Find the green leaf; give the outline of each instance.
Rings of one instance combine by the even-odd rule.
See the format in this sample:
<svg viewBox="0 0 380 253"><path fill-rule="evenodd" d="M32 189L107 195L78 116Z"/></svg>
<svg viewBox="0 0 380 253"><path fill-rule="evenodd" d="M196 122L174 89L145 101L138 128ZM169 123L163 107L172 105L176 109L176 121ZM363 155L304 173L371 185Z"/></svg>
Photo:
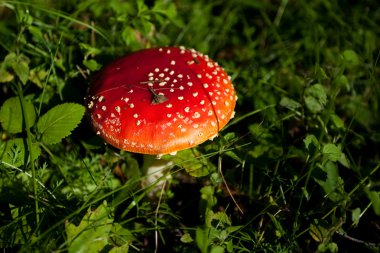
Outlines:
<svg viewBox="0 0 380 253"><path fill-rule="evenodd" d="M26 56L20 55L15 58L15 59L16 60L11 63L11 66L15 73L19 78L23 84L26 84L27 81L29 76L29 60Z"/></svg>
<svg viewBox="0 0 380 253"><path fill-rule="evenodd" d="M83 64L89 69L92 71L96 71L99 70L102 66L102 65L98 63L98 62L93 59L89 59L91 60L83 60Z"/></svg>
<svg viewBox="0 0 380 253"><path fill-rule="evenodd" d="M73 103L67 103L56 106L51 109L40 118L37 123L37 127L38 131L41 135L41 141L48 144L54 144L60 142L64 138L70 134L73 129L75 129L80 122L85 112L85 108L81 105Z"/></svg>
<svg viewBox="0 0 380 253"><path fill-rule="evenodd" d="M208 252L207 249L210 243L209 240L209 229L205 229L198 227L195 232L195 240L197 245L201 252L202 253L206 253Z"/></svg>
<svg viewBox="0 0 380 253"><path fill-rule="evenodd" d="M186 172L195 177L200 177L208 175L212 172L215 171L215 166L195 148L191 149L189 149L178 152L175 156L167 155L163 157L163 159L172 161L177 165L184 168Z"/></svg>
<svg viewBox="0 0 380 253"><path fill-rule="evenodd" d="M339 129L344 129L344 121L338 116L336 114L332 114L331 116L330 114L330 118L335 127Z"/></svg>
<svg viewBox="0 0 380 253"><path fill-rule="evenodd" d="M68 252L100 252L108 243L108 235L112 228L112 221L114 220L108 218L109 211L107 207L107 203L103 202L96 210L92 211L89 209L83 218L78 226L76 226L68 221L65 226L65 230L67 235L68 247Z"/></svg>
<svg viewBox="0 0 380 253"><path fill-rule="evenodd" d="M224 253L225 251L225 249L221 246L212 246L210 253Z"/></svg>
<svg viewBox="0 0 380 253"><path fill-rule="evenodd" d="M370 191L366 189L367 196L371 202L372 204L373 209L376 215L380 216L380 193L375 191Z"/></svg>
<svg viewBox="0 0 380 253"><path fill-rule="evenodd" d="M324 146L322 152L325 157L329 160L333 162L335 162L341 159L342 155L342 153L340 149L334 144L329 143Z"/></svg>
<svg viewBox="0 0 380 253"><path fill-rule="evenodd" d="M320 84L316 84L306 88L304 98L305 104L308 109L313 113L317 113L321 111L323 109L327 102L327 96L325 91L322 85Z"/></svg>
<svg viewBox="0 0 380 253"><path fill-rule="evenodd" d="M194 241L194 240L189 233L185 232L187 233L185 233L181 236L180 241L184 243L190 243Z"/></svg>
<svg viewBox="0 0 380 253"><path fill-rule="evenodd" d="M6 70L0 66L0 83L2 83L11 82L14 78L14 76Z"/></svg>
<svg viewBox="0 0 380 253"><path fill-rule="evenodd" d="M357 66L360 64L360 60L359 57L355 51L351 50L345 50L342 54L344 62L348 67L352 67Z"/></svg>
<svg viewBox="0 0 380 253"><path fill-rule="evenodd" d="M2 106L0 110L0 121L2 125L3 129L11 133L19 133L23 131L25 127L29 128L34 125L36 118L35 108L31 102L25 100L25 110L24 115L21 104L19 97L13 97L6 100ZM25 120L24 122L24 117L27 118L27 126Z"/></svg>
<svg viewBox="0 0 380 253"><path fill-rule="evenodd" d="M301 104L298 102L292 99L287 97L283 97L280 102L280 106L284 107L290 110L294 110L293 111L301 107Z"/></svg>
<svg viewBox="0 0 380 253"><path fill-rule="evenodd" d="M322 187L325 192L327 197L332 201L337 202L342 200L346 194L344 190L344 181L339 175L338 169L335 163L328 161L324 166L320 168L322 171L326 173L327 177L324 179L322 179L314 177L315 181Z"/></svg>
<svg viewBox="0 0 380 253"><path fill-rule="evenodd" d="M360 208L354 208L356 209L352 210L352 221L354 226L357 226L359 222L360 218L361 212Z"/></svg>
<svg viewBox="0 0 380 253"><path fill-rule="evenodd" d="M28 161L30 161L30 155L28 151L28 147L25 139L20 138L16 138L5 142L1 142L0 145L0 153L1 155L0 160L16 167L19 167L23 165ZM41 151L37 143L32 143L32 152L33 156L32 159L33 161L37 159L41 152Z"/></svg>
<svg viewBox="0 0 380 253"><path fill-rule="evenodd" d="M316 150L318 150L320 145L318 140L317 139L314 135L310 134L311 135L307 135L303 141L305 146L306 150L309 151L309 154L312 155L314 154Z"/></svg>

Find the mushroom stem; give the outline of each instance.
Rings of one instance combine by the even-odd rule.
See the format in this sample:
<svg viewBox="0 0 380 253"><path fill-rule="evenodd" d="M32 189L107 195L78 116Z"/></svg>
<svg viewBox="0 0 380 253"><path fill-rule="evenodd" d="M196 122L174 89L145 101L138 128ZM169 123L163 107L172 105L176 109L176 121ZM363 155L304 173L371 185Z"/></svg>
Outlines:
<svg viewBox="0 0 380 253"><path fill-rule="evenodd" d="M158 188L166 181L164 180L159 181L161 182L156 182L165 175L166 170L173 166L173 162L172 161L168 161L164 159L158 159L157 156L151 155L144 155L143 158L143 165L142 169L143 173L146 177L143 181L143 186L149 186L153 184L157 183L156 187Z"/></svg>

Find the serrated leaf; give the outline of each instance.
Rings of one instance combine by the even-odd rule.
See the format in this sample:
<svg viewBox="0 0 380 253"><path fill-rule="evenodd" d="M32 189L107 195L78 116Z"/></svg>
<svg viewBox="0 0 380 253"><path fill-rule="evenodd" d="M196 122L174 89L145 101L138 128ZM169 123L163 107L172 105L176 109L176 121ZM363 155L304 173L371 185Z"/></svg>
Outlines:
<svg viewBox="0 0 380 253"><path fill-rule="evenodd" d="M25 140L21 138L16 138L0 144L0 154L2 155L0 158L3 162L7 163L16 167L19 167L25 164L25 162L30 161L30 152L28 152L28 147ZM33 156L32 159L33 161L37 159L41 152L41 151L37 143L32 143L32 152Z"/></svg>
<svg viewBox="0 0 380 253"><path fill-rule="evenodd" d="M25 101L25 110L24 115L21 104L19 97L13 97L6 100L2 106L0 110L0 121L2 125L3 129L11 133L19 133L23 131L25 127L29 128L34 125L36 118L35 109L32 103L28 101ZM24 117L27 118L27 126L25 120L24 122Z"/></svg>
<svg viewBox="0 0 380 253"><path fill-rule="evenodd" d="M280 102L280 106L284 107L291 110L296 110L296 109L301 107L301 104L298 102L292 99L287 97L283 97Z"/></svg>
<svg viewBox="0 0 380 253"><path fill-rule="evenodd" d="M325 192L327 197L334 202L341 201L345 193L343 185L344 185L343 179L339 176L338 168L337 168L336 164L330 161L329 161L321 168L327 175L327 176L325 180L314 178L317 183L322 187Z"/></svg>
<svg viewBox="0 0 380 253"><path fill-rule="evenodd" d="M192 243L194 240L189 233L185 232L187 233L185 233L181 236L180 241L184 243Z"/></svg>
<svg viewBox="0 0 380 253"><path fill-rule="evenodd" d="M85 110L84 106L78 104L72 103L66 103L56 106L51 109L40 118L37 123L37 127L38 131L41 135L41 141L47 144L54 144L60 142L64 138L70 134L73 129L75 129L80 122L84 114Z"/></svg>
<svg viewBox="0 0 380 253"><path fill-rule="evenodd" d="M305 104L308 109L313 113L317 113L321 111L323 109L327 102L327 96L325 91L322 85L320 84L316 84L306 88L304 98Z"/></svg>
<svg viewBox="0 0 380 253"><path fill-rule="evenodd" d="M317 150L319 150L320 145L318 140L317 139L314 135L310 134L311 135L307 135L303 141L306 149L307 150L309 155L314 155Z"/></svg>
<svg viewBox="0 0 380 253"><path fill-rule="evenodd" d="M12 64L12 67L14 71L24 85L27 81L29 76L29 69L28 62L21 59L18 59L18 61Z"/></svg>
<svg viewBox="0 0 380 253"><path fill-rule="evenodd" d="M334 144L329 143L324 146L322 152L325 157L329 160L333 162L335 162L341 159L342 155L342 153L340 149Z"/></svg>
<svg viewBox="0 0 380 253"><path fill-rule="evenodd" d="M96 71L99 70L102 66L102 65L98 63L98 62L93 59L89 59L91 60L83 60L83 64L89 69L92 71Z"/></svg>
<svg viewBox="0 0 380 253"><path fill-rule="evenodd" d="M108 218L109 211L107 208L107 203L103 202L97 209L93 211L89 209L77 227L74 224L67 222L65 226L65 230L67 235L68 245L68 252L101 252L104 247L108 244L108 235L112 228L112 219Z"/></svg>

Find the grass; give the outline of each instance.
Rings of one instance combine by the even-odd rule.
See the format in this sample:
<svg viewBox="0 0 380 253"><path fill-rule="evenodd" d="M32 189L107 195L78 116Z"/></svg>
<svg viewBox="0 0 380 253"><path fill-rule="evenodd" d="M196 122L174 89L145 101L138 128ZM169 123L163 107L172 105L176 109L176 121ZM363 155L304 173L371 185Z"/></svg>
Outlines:
<svg viewBox="0 0 380 253"><path fill-rule="evenodd" d="M379 61L380 55L380 8L375 0L357 2L348 0L280 1L166 1L162 0L150 1L12 1L2 0L0 4L0 132L0 247L3 252L301 252L349 252L361 250L380 251L380 173ZM142 156L118 150L106 145L91 131L84 115L83 98L93 74L113 59L139 49L165 45L182 45L200 50L219 62L231 76L239 97L235 117L214 141L208 141L196 148L178 153L176 157L166 156L175 163L153 186L144 184L147 176L142 172Z"/></svg>

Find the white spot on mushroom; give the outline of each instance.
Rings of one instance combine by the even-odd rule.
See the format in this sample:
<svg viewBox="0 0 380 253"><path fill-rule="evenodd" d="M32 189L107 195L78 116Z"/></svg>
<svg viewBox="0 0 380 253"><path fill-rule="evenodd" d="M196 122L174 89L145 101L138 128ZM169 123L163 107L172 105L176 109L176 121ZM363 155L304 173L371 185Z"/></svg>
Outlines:
<svg viewBox="0 0 380 253"><path fill-rule="evenodd" d="M99 120L101 117L101 115L100 114L96 114L96 116Z"/></svg>
<svg viewBox="0 0 380 253"><path fill-rule="evenodd" d="M212 116L213 115L213 111L211 110L209 110L208 113L209 116Z"/></svg>
<svg viewBox="0 0 380 253"><path fill-rule="evenodd" d="M201 100L200 103L202 105L206 104L205 103L205 100Z"/></svg>
<svg viewBox="0 0 380 253"><path fill-rule="evenodd" d="M88 109L92 109L94 105L94 102L92 101L91 100L88 104Z"/></svg>
<svg viewBox="0 0 380 253"><path fill-rule="evenodd" d="M200 113L199 112L195 112L193 116L193 118L200 118Z"/></svg>
<svg viewBox="0 0 380 253"><path fill-rule="evenodd" d="M138 114L136 112L133 116L134 118L138 118Z"/></svg>
<svg viewBox="0 0 380 253"><path fill-rule="evenodd" d="M119 114L121 110L120 107L120 106L116 106L115 109Z"/></svg>
<svg viewBox="0 0 380 253"><path fill-rule="evenodd" d="M166 82L161 82L160 81L159 86L161 86L161 87L166 85Z"/></svg>
<svg viewBox="0 0 380 253"><path fill-rule="evenodd" d="M125 98L124 101L127 103L129 100L129 98Z"/></svg>
<svg viewBox="0 0 380 253"><path fill-rule="evenodd" d="M182 86L179 87L180 90L184 90L184 87Z"/></svg>
<svg viewBox="0 0 380 253"><path fill-rule="evenodd" d="M99 102L102 102L104 100L104 96L100 96L98 99Z"/></svg>
<svg viewBox="0 0 380 253"><path fill-rule="evenodd" d="M192 97L197 97L198 96L198 92L194 92L192 95L194 96Z"/></svg>
<svg viewBox="0 0 380 253"><path fill-rule="evenodd" d="M171 75L174 75L175 71L173 70L171 71L170 72L169 74Z"/></svg>
<svg viewBox="0 0 380 253"><path fill-rule="evenodd" d="M210 86L206 83L204 83L203 86L204 88L208 88Z"/></svg>
<svg viewBox="0 0 380 253"><path fill-rule="evenodd" d="M167 104L166 106L167 108L171 108L172 106L172 104Z"/></svg>
<svg viewBox="0 0 380 253"><path fill-rule="evenodd" d="M107 107L106 109L106 105L105 107L104 105L100 108L104 111L106 111Z"/></svg>
<svg viewBox="0 0 380 253"><path fill-rule="evenodd" d="M179 100L183 100L185 98L183 96L179 96L178 99Z"/></svg>
<svg viewBox="0 0 380 253"><path fill-rule="evenodd" d="M228 101L226 101L224 102L225 106L229 106L230 105Z"/></svg>
<svg viewBox="0 0 380 253"><path fill-rule="evenodd" d="M186 132L186 128L181 128L181 132Z"/></svg>
<svg viewBox="0 0 380 253"><path fill-rule="evenodd" d="M179 78L183 78L183 75L182 74L178 74L177 77Z"/></svg>
<svg viewBox="0 0 380 253"><path fill-rule="evenodd" d="M212 101L212 104L215 105L217 104L216 101Z"/></svg>
<svg viewBox="0 0 380 253"><path fill-rule="evenodd" d="M134 108L134 104L132 103L130 103L129 106L130 108Z"/></svg>
<svg viewBox="0 0 380 253"><path fill-rule="evenodd" d="M137 119L136 124L138 127L141 123L141 121L139 120L138 121Z"/></svg>
<svg viewBox="0 0 380 253"><path fill-rule="evenodd" d="M185 107L184 111L185 109L185 112L189 112L190 110L190 108L189 107Z"/></svg>
<svg viewBox="0 0 380 253"><path fill-rule="evenodd" d="M199 124L194 124L193 126L195 129L199 127Z"/></svg>
<svg viewBox="0 0 380 253"><path fill-rule="evenodd" d="M187 85L191 87L193 84L192 82L188 82Z"/></svg>
<svg viewBox="0 0 380 253"><path fill-rule="evenodd" d="M216 124L213 120L211 123L212 126L216 126Z"/></svg>
<svg viewBox="0 0 380 253"><path fill-rule="evenodd" d="M176 63L173 59L170 63L171 65L175 65Z"/></svg>
<svg viewBox="0 0 380 253"><path fill-rule="evenodd" d="M154 70L155 72L159 72L159 68L155 68Z"/></svg>
<svg viewBox="0 0 380 253"><path fill-rule="evenodd" d="M172 114L167 114L166 116L169 118L173 117L172 116Z"/></svg>
<svg viewBox="0 0 380 253"><path fill-rule="evenodd" d="M201 74L197 74L197 76L200 80L202 77L202 75Z"/></svg>

